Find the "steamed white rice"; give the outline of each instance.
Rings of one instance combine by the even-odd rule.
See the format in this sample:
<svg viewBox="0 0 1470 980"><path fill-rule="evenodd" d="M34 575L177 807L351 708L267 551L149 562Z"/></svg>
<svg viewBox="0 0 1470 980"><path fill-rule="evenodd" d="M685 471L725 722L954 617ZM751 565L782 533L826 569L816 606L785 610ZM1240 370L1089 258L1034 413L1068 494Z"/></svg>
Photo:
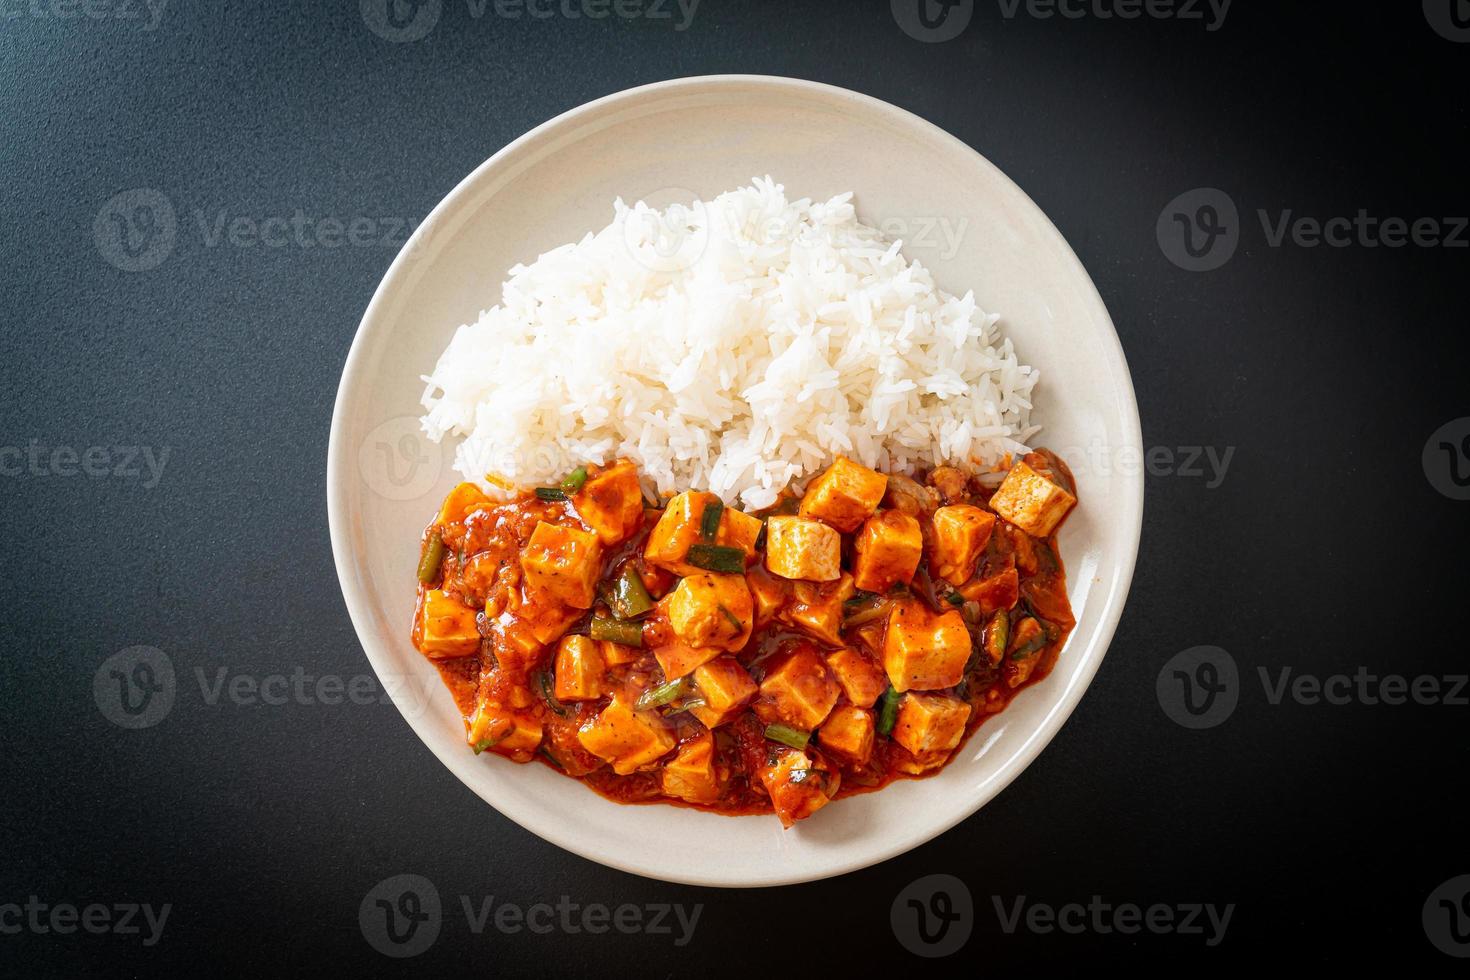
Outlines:
<svg viewBox="0 0 1470 980"><path fill-rule="evenodd" d="M958 298L937 288L929 272L856 216L849 192L822 202L786 200L783 187L767 177L706 202L658 209L616 201L610 225L510 270L499 303L459 328L426 381L424 427L431 439L461 435L454 467L489 488L498 480L524 487L555 483L578 465L629 456L662 494L704 488L747 510L770 506L783 488L799 486L841 453L880 470L900 471L947 462L972 468L996 466L1005 454L1024 451L1036 371L1020 363L993 315L978 308L970 292Z"/></svg>

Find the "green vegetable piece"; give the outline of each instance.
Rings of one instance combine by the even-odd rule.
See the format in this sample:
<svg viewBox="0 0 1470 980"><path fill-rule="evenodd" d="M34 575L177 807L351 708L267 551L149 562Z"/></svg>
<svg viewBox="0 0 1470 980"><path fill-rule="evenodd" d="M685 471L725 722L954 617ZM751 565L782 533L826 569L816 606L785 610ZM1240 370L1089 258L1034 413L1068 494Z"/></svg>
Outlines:
<svg viewBox="0 0 1470 980"><path fill-rule="evenodd" d="M629 620L640 618L653 610L654 603L635 567L630 563L625 565L609 591L608 601L620 619Z"/></svg>
<svg viewBox="0 0 1470 980"><path fill-rule="evenodd" d="M886 736L890 735L896 723L899 706L903 696L890 685L885 692L882 698L880 713L876 728L878 733Z"/></svg>
<svg viewBox="0 0 1470 980"><path fill-rule="evenodd" d="M424 584L430 584L438 578L441 564L446 550L438 525L436 525L430 529L428 538L417 569L417 576L419 581Z"/></svg>
<svg viewBox="0 0 1470 980"><path fill-rule="evenodd" d="M781 723L774 723L767 726L764 731L765 737L798 750L805 749L810 738L810 733Z"/></svg>
<svg viewBox="0 0 1470 980"><path fill-rule="evenodd" d="M547 502L565 501L569 499L568 494L563 490L559 488L537 487L534 492L538 499Z"/></svg>
<svg viewBox="0 0 1470 980"><path fill-rule="evenodd" d="M701 518L700 535L701 540L708 543L713 543L716 539L717 534L724 507L723 503L717 498L706 506Z"/></svg>
<svg viewBox="0 0 1470 980"><path fill-rule="evenodd" d="M699 543L690 546L685 559L688 563L702 569L721 573L742 574L745 570L745 554L740 548L727 546Z"/></svg>
<svg viewBox="0 0 1470 980"><path fill-rule="evenodd" d="M681 678L663 684L643 692L635 703L635 708L639 710L647 710L669 704L676 700L687 690L687 678Z"/></svg>
<svg viewBox="0 0 1470 980"><path fill-rule="evenodd" d="M642 647L642 628L639 623L606 616L594 616L589 626L589 635L594 639L607 641L634 647Z"/></svg>
<svg viewBox="0 0 1470 980"><path fill-rule="evenodd" d="M565 490L575 492L580 490L588 478L588 474L585 466L579 466L570 473L562 482L561 487Z"/></svg>

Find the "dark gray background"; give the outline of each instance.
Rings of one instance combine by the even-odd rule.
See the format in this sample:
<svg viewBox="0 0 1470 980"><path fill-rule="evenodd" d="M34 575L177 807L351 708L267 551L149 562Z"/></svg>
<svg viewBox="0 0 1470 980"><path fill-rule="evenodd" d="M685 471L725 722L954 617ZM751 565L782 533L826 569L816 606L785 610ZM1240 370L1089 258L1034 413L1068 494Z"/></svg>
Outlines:
<svg viewBox="0 0 1470 980"><path fill-rule="evenodd" d="M1436 492L1420 460L1431 432L1470 413L1465 381L1465 248L1270 247L1256 212L1442 219L1470 213L1465 180L1467 45L1437 34L1416 2L1357 8L1239 2L1218 30L1180 19L1042 18L983 1L958 39L929 45L906 36L885 3L703 1L686 31L670 20L475 17L453 0L423 40L395 44L368 30L356 1L168 5L156 25L25 0L0 4L0 445L46 455L1 477L0 778L0 902L171 904L163 937L0 932L0 974L151 974L173 969L396 968L363 938L358 904L384 877L410 871L433 881L447 909L438 942L405 965L488 975L803 973L892 965L974 973L1091 963L1413 962L1425 970L1460 965L1433 947L1420 915L1432 891L1470 868L1463 822L1464 706L1269 703L1256 672L1463 674L1466 504ZM208 230L219 215L419 219L473 167L528 128L583 102L642 82L717 71L771 73L844 85L915 111L978 149L1028 191L1072 243L1109 306L1132 366L1147 446L1235 451L1220 485L1163 467L1150 476L1139 570L1112 650L1078 711L1037 762L982 812L916 852L838 880L774 891L708 891L639 879L569 856L495 814L433 759L392 706L209 703L195 674L372 676L341 602L326 530L323 473L332 398L353 331L395 248L211 245ZM703 903L694 941L679 949L668 935L471 934L458 896L515 903ZM1201 936L1003 931L993 900L1064 903L1235 903L1225 942L1209 948ZM91 684L104 659L138 644L165 650L178 673L177 703L157 726L129 732L102 715ZM1190 273L1170 263L1154 232L1169 201L1202 186L1222 189L1240 209L1239 250L1217 271ZM948 959L915 959L890 928L890 906L914 880L945 872L963 881L974 901L969 942ZM1199 644L1224 648L1240 669L1239 707L1222 725L1189 731L1162 710L1155 682L1169 658ZM179 215L175 246L154 270L127 273L107 261L93 222L113 195L141 187L164 193ZM129 446L170 452L161 478L61 476L50 450Z"/></svg>

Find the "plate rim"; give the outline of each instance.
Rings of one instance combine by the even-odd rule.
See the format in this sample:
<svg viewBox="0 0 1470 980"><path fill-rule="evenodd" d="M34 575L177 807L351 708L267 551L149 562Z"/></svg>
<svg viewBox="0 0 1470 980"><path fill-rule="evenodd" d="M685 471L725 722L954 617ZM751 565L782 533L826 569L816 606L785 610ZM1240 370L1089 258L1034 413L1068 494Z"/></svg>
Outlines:
<svg viewBox="0 0 1470 980"><path fill-rule="evenodd" d="M385 652L374 649L384 641L374 631L365 599L352 585L345 486L351 477L353 458L344 445L348 394L362 386L367 339L389 297L411 271L417 248L485 177L507 160L549 139L581 119L616 106L654 96L742 86L846 100L891 116L966 154L1007 185L1041 218L1041 234L1061 249L1083 289L1081 300L1107 328L1104 345L1123 383L1117 394L1123 410L1123 447L1142 451L1141 421L1131 373L1116 327L1090 274L1045 211L1024 190L979 151L942 128L907 109L851 89L805 79L762 74L719 74L678 77L624 89L575 106L532 128L491 155L457 183L431 210L386 269L354 331L334 399L326 459L326 490L329 533L338 583L359 644L380 681L387 664ZM1135 574L1142 527L1145 483L1140 473L1131 473L1119 482L1119 499L1127 513L1109 514L1110 519L1126 519L1125 550L1112 591L1099 598L1104 607L1098 627L1081 653L1080 664L1054 706L1014 753L999 766L975 802L917 833L897 834L860 856L836 861L815 870L732 881L698 873L670 874L597 853L549 827L527 822L488 799L462 771L466 760L443 758L421 728L429 724L427 715L398 709L426 749L475 795L521 828L564 850L601 865L654 880L706 887L751 888L791 885L843 875L888 861L943 835L990 803L1031 765L1070 717L1095 678L1115 636Z"/></svg>

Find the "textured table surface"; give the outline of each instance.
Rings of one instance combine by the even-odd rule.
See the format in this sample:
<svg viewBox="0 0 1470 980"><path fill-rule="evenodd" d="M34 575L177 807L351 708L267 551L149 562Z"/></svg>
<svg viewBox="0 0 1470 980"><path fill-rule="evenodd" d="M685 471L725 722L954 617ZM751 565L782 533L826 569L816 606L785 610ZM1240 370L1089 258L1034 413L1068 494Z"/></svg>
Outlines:
<svg viewBox="0 0 1470 980"><path fill-rule="evenodd" d="M0 833L0 975L152 975L180 969L452 969L467 975L801 975L893 965L990 974L1045 965L1391 961L1446 972L1470 951L1470 859L1462 807L1467 759L1463 568L1470 503L1470 402L1465 381L1466 111L1470 11L1462 0L1329 12L1326 5L967 1L919 20L917 2L471 2L226 4L0 1L0 598ZM645 881L568 855L500 817L437 763L390 704L330 692L377 691L337 589L326 525L323 465L335 385L360 315L408 229L473 167L528 128L592 98L657 79L727 71L799 76L853 88L919 113L985 154L1034 197L1076 249L1112 313L1133 371L1149 453L1145 526L1133 591L1109 656L1079 709L1041 758L984 810L916 852L836 880L772 891L719 891ZM396 963L364 916L404 872L422 876L438 897L437 932L416 957ZM138 730L118 725L108 659L136 645L162 650L177 671L166 715Z"/></svg>

